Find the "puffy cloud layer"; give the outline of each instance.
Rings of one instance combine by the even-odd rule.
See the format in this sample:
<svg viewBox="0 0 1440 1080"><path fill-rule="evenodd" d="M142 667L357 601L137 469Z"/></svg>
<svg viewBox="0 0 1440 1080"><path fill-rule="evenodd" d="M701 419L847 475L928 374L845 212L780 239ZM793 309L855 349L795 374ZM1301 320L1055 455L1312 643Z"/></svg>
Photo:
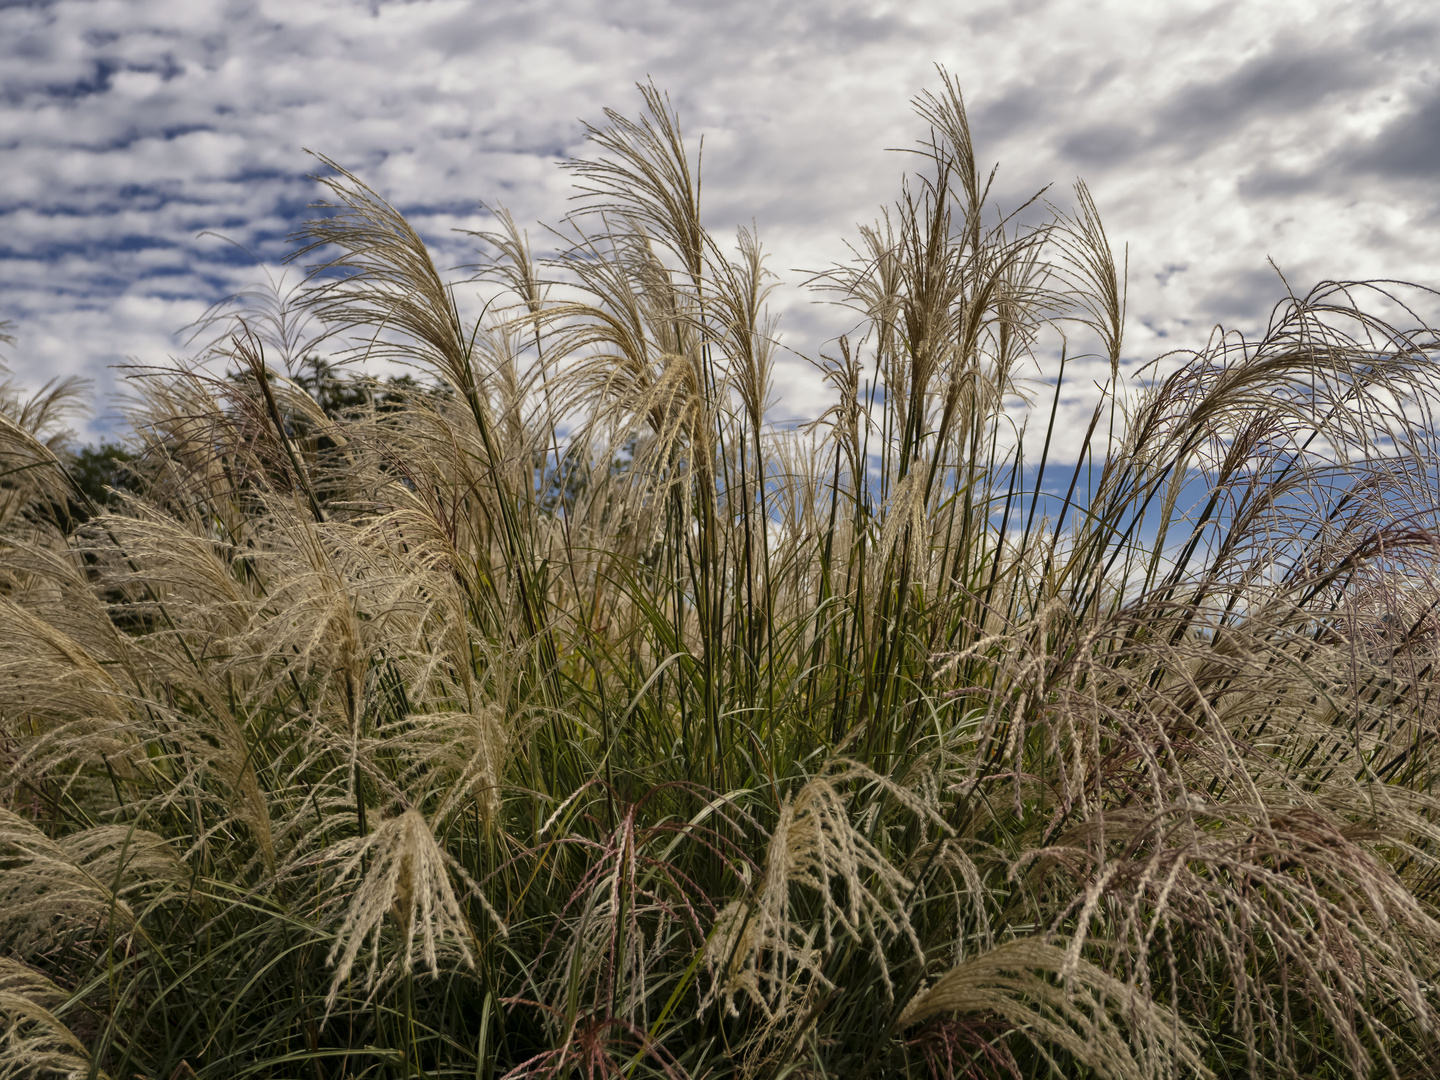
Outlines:
<svg viewBox="0 0 1440 1080"><path fill-rule="evenodd" d="M451 229L486 227L478 200L507 204L520 221L556 221L567 210L568 182L554 161L584 152L582 120L639 108L634 82L649 77L668 91L691 135L703 137L707 217L719 231L755 221L787 288L780 298L787 344L805 354L845 327L842 315L788 286L845 254L844 241L894 193L906 159L884 149L909 146L924 131L907 106L943 63L964 85L981 155L1002 162L996 189L1003 205L1048 184L1061 203L1076 175L1089 181L1113 241L1130 244L1130 352L1138 359L1203 340L1216 322L1253 330L1284 291L1270 258L1297 290L1325 277L1399 277L1440 285L1436 179L1440 156L1439 20L1428 3L1264 3L923 2L656 3L651 0L226 0L67 0L0 3L0 315L19 324L12 365L32 385L52 374L85 373L113 392L113 364L183 353L177 332L213 302L260 276L253 260L276 264L315 193L308 147L353 169L408 213L450 265L473 260L473 247ZM782 372L780 414L800 416L814 406L813 381L798 359Z"/></svg>

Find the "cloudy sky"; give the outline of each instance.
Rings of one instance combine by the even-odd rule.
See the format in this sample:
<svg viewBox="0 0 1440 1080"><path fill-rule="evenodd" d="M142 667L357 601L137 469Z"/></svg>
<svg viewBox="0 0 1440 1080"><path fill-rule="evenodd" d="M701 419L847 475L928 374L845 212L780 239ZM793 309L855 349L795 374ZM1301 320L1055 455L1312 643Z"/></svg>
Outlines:
<svg viewBox="0 0 1440 1080"><path fill-rule="evenodd" d="M451 229L486 227L479 200L506 204L521 222L555 221L566 211L567 181L554 162L584 152L582 123L608 107L637 112L635 81L650 77L669 93L689 134L704 135L706 217L716 231L755 221L786 288L779 297L787 346L811 354L844 325L800 291L795 268L817 268L845 256L844 242L896 192L908 147L924 132L907 104L945 65L963 84L981 157L998 162L1001 203L1051 183L1059 201L1077 175L1088 180L1115 244L1130 244L1129 354L1137 360L1203 340L1215 323L1253 330L1282 292L1271 258L1298 290L1324 278L1393 277L1440 285L1440 10L1429 2L1079 2L1075 0L663 3L658 0L0 0L0 317L16 323L10 366L25 383L78 372L96 380L99 414L89 434L106 431L118 364L184 354L180 328L279 261L315 193L313 149L353 169L411 216L447 266L473 261L474 249ZM815 402L799 360L779 379L779 413L803 416Z"/></svg>

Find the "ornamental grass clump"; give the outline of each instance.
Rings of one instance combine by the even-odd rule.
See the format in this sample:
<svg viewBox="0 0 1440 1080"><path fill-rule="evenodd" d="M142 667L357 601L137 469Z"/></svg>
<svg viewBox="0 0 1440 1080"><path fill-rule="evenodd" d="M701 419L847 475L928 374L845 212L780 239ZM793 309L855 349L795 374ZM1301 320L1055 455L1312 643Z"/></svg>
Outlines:
<svg viewBox="0 0 1440 1080"><path fill-rule="evenodd" d="M580 198L543 260L500 209L472 286L488 301L477 322L402 215L344 169L321 180L329 201L296 256L315 265L305 287L215 312L196 362L138 373L122 482L97 501L68 469L61 433L74 386L0 399L0 1077L375 1077L1422 1077L1436 1074L1440 938L1440 720L1435 336L1410 304L1425 291L1392 283L1330 282L1282 297L1258 337L1217 330L1206 345L1133 373L1125 359L1123 274L1090 196L997 213L953 82L916 102L929 136L900 197L813 286L851 311L858 327L814 358L833 396L807 425L775 424L773 281L754 231L727 243L702 225L698 166L665 99L647 86L639 119L608 113L572 172ZM408 380L337 377L350 347L411 366ZM1082 433L1055 430L1079 365L1096 404Z"/></svg>

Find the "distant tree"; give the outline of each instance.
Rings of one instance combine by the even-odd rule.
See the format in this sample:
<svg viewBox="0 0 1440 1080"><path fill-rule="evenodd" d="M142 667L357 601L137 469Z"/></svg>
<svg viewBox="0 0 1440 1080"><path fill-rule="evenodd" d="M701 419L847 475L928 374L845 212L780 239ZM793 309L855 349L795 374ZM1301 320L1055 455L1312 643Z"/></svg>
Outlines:
<svg viewBox="0 0 1440 1080"><path fill-rule="evenodd" d="M138 490L137 478L129 467L135 456L120 443L104 440L97 444L83 446L69 454L68 470L79 491L98 507L112 507L118 502L118 492Z"/></svg>
<svg viewBox="0 0 1440 1080"><path fill-rule="evenodd" d="M312 397L329 418L339 420L347 413L373 403L381 412L396 408L406 395L421 390L421 383L411 375L388 376L382 383L343 371L336 365L314 353L300 361L300 372L293 381Z"/></svg>

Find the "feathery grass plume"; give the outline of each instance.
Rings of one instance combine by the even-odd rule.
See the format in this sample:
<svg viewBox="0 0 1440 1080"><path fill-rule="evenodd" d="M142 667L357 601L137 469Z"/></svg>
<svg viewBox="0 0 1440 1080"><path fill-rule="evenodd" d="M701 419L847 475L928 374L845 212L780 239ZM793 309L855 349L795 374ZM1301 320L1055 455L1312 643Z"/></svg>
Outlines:
<svg viewBox="0 0 1440 1080"><path fill-rule="evenodd" d="M1125 266L1082 183L1069 210L1042 198L998 212L953 78L915 102L925 134L897 200L857 233L848 262L811 280L857 324L816 362L834 397L798 428L769 415L779 333L759 234L719 242L703 220L699 162L665 96L645 86L639 118L608 112L572 172L582 198L541 250L501 211L470 282L449 282L402 213L343 170L323 181L333 205L303 236L317 276L210 312L201 354L169 369L131 369L134 483L101 507L84 504L55 448L64 396L29 409L12 387L0 426L0 993L9 994L5 1068L118 1076L766 1076L1418 1077L1433 1074L1440 1020L1440 804L1436 800L1440 622L1436 337L1419 314L1435 295L1394 282L1327 282L1283 297L1259 335L1224 332L1133 374L1125 341ZM1088 427L1057 433L1079 363L1102 367ZM377 384L343 366L368 354L411 366L411 381ZM456 290L474 283L486 310L470 320Z"/></svg>
<svg viewBox="0 0 1440 1080"><path fill-rule="evenodd" d="M324 325L305 301L305 280L289 283L288 273L277 277L264 267L265 279L217 302L189 327L188 345L199 343L197 351L202 355L224 350L238 330L248 330L253 337L269 346L278 357L287 375L294 377L308 358L316 356L335 330Z"/></svg>
<svg viewBox="0 0 1440 1080"><path fill-rule="evenodd" d="M27 516L40 515L69 522L69 499L84 495L78 492L57 455L73 437L69 422L86 411L90 381L77 377L51 381L27 399L10 375L9 369L0 361L0 527L10 532Z"/></svg>
<svg viewBox="0 0 1440 1080"><path fill-rule="evenodd" d="M851 821L850 801L843 789L847 780L885 781L864 768L839 760L837 772L809 779L792 798L783 802L770 840L754 905L731 902L719 916L705 954L713 981L705 1002L724 997L726 1011L737 1014L733 997L742 991L769 1016L790 1010L792 994L813 980L830 989L822 963L841 937L875 950L876 970L888 994L891 990L885 947L897 938L909 941L918 956L924 953L903 905L913 886ZM819 904L819 927L796 919L797 890Z"/></svg>
<svg viewBox="0 0 1440 1080"><path fill-rule="evenodd" d="M0 1077L35 1078L54 1076L75 1080L94 1077L107 1078L107 1074L92 1063L85 1044L52 1012L71 996L40 973L6 958L0 958Z"/></svg>
<svg viewBox="0 0 1440 1080"><path fill-rule="evenodd" d="M1073 963L1064 950L1032 938L1019 938L977 955L946 972L910 1000L895 1021L901 1029L949 1013L992 1013L1003 1017L1013 1030L1024 1032L1042 1056L1058 1068L1050 1049L1057 1048L1098 1075L1120 1079L1167 1075L1178 1065L1193 1076L1212 1077L1198 1051L1196 1036L1132 987L1089 963Z"/></svg>
<svg viewBox="0 0 1440 1080"><path fill-rule="evenodd" d="M3 853L4 871L0 876L0 900L4 901L0 922L0 935L14 956L35 961L63 941L82 949L111 938L121 945L140 929L135 901L143 897L158 903L169 889L188 883L188 875L163 836L123 826L96 826L53 841L20 815L0 808L0 849Z"/></svg>
<svg viewBox="0 0 1440 1080"><path fill-rule="evenodd" d="M88 380L74 376L63 379L53 379L27 398L12 376L8 367L0 362L0 414L7 424L36 439L52 451L73 435L66 424L88 411L87 397L91 384ZM13 338L0 336L0 341L13 342Z"/></svg>
<svg viewBox="0 0 1440 1080"><path fill-rule="evenodd" d="M412 714L406 718L407 733L401 736L414 760L413 772L417 780L436 790L440 800L435 813L438 821L461 808L471 809L487 827L493 827L500 817L510 739L501 718L499 705L486 705L479 714L465 712Z"/></svg>
<svg viewBox="0 0 1440 1080"><path fill-rule="evenodd" d="M123 650L102 648L117 642L105 616L88 605L69 613L89 615L92 627L98 621L101 632L92 637L95 654L60 627L67 623L84 634L83 622L54 612L48 620L39 613L54 607L53 598L35 595L43 591L31 579L16 583L11 598L0 599L0 706L7 715L24 718L26 739L6 757L5 778L10 785L45 786L49 798L70 799L69 789L79 781L80 766L98 767L104 763L128 777L146 771L146 758L128 691L117 682L110 665ZM69 568L56 568L51 564L47 582L68 584ZM92 798L106 799L105 791L84 783ZM46 566L41 555L30 563L36 570ZM6 560L13 569L19 560Z"/></svg>
<svg viewBox="0 0 1440 1080"><path fill-rule="evenodd" d="M358 879L326 961L336 969L325 1003L327 1016L368 938L371 944L366 992L397 971L409 975L414 967L417 934L421 958L433 976L439 976L439 946L450 945L469 968L475 966L470 944L475 935L456 898L449 876L454 869L503 933L504 926L476 885L439 845L423 815L412 809L379 824L369 835L337 844L325 854L330 861L341 862L332 887L340 890L354 874ZM380 937L388 917L394 920L403 945L383 969L379 970Z"/></svg>

